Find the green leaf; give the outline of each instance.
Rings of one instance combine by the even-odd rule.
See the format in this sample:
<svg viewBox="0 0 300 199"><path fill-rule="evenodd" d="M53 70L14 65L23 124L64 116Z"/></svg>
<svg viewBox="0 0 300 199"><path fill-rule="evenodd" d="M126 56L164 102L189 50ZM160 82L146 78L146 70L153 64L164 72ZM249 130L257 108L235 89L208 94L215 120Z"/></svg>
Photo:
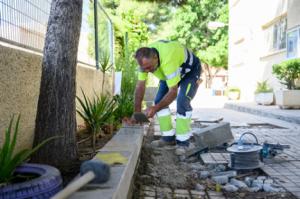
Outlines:
<svg viewBox="0 0 300 199"><path fill-rule="evenodd" d="M15 170L17 166L18 166L27 160L30 156L31 155L48 142L62 136L57 136L49 138L45 140L32 149L24 149L19 152L15 154L14 153L15 148L17 140L19 129L20 115L19 115L16 122L14 130L12 141L10 136L12 132L12 127L14 119L14 116L11 118L9 126L6 130L6 134L4 143L3 147L0 148L0 184L2 183L6 183L13 178L13 173Z"/></svg>

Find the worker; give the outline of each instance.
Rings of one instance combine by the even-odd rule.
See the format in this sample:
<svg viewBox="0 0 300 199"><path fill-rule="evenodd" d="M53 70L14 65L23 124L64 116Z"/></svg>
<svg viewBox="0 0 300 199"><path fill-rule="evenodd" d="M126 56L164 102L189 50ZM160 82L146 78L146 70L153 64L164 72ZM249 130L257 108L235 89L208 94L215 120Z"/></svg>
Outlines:
<svg viewBox="0 0 300 199"><path fill-rule="evenodd" d="M145 91L147 77L149 72L153 73L160 81L159 86L154 105L146 109L146 114L148 118L152 118L156 114L158 119L162 135L161 139L153 141L151 145L155 147L161 147L169 145L176 145L175 155L184 155L191 146L190 142L191 132L191 120L192 112L191 101L194 97L200 83L201 66L200 61L192 52L176 41L166 41L162 40L153 43L147 47L143 47L138 49L135 54L135 58L140 67L138 75L138 80L135 91L135 112L141 112L141 106ZM176 129L173 129L171 117L171 113L169 106L177 97Z"/></svg>

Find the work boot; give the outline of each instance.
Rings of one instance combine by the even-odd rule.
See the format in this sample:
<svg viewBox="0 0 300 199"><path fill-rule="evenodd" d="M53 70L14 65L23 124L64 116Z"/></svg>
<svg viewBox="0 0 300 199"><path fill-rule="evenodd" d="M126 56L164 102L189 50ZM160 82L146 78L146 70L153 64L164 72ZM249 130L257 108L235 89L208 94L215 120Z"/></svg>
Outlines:
<svg viewBox="0 0 300 199"><path fill-rule="evenodd" d="M162 136L159 140L155 140L151 142L151 146L154 147L159 147L170 146L174 146L176 144L175 137L176 136Z"/></svg>
<svg viewBox="0 0 300 199"><path fill-rule="evenodd" d="M195 148L194 144L189 142L190 141L185 141L183 142L177 141L176 150L175 149L175 154L179 156L185 156L187 152L188 152Z"/></svg>

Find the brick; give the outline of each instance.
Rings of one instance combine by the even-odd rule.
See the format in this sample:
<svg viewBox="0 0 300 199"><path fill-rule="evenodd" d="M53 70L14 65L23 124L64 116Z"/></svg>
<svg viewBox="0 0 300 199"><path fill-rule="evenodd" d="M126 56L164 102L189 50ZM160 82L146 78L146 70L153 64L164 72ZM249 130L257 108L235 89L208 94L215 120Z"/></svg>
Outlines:
<svg viewBox="0 0 300 199"><path fill-rule="evenodd" d="M147 196L155 197L155 192L151 191L145 191L144 189L144 195Z"/></svg>
<svg viewBox="0 0 300 199"><path fill-rule="evenodd" d="M188 190L180 189L176 189L175 191L174 189L174 194L176 194L187 195L185 194L189 195L189 194Z"/></svg>
<svg viewBox="0 0 300 199"><path fill-rule="evenodd" d="M210 198L215 197L223 197L223 196L222 192L208 191L208 194Z"/></svg>
<svg viewBox="0 0 300 199"><path fill-rule="evenodd" d="M211 196L222 196L223 195L222 192L210 191L208 191L208 195Z"/></svg>
<svg viewBox="0 0 300 199"><path fill-rule="evenodd" d="M155 187L147 186L142 186L141 188L142 190L151 191L155 191Z"/></svg>
<svg viewBox="0 0 300 199"><path fill-rule="evenodd" d="M204 196L205 194L205 192L201 191L191 190L191 192L190 190L191 194L197 196L195 195Z"/></svg>

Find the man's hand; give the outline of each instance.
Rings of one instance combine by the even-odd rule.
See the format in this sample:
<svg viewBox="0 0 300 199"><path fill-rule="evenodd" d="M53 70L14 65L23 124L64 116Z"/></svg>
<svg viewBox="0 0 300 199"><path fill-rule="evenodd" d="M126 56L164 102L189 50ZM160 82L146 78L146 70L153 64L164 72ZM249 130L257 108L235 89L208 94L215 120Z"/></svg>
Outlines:
<svg viewBox="0 0 300 199"><path fill-rule="evenodd" d="M158 110L159 109L155 106L152 106L146 109L146 115L148 118L152 118L156 113Z"/></svg>

